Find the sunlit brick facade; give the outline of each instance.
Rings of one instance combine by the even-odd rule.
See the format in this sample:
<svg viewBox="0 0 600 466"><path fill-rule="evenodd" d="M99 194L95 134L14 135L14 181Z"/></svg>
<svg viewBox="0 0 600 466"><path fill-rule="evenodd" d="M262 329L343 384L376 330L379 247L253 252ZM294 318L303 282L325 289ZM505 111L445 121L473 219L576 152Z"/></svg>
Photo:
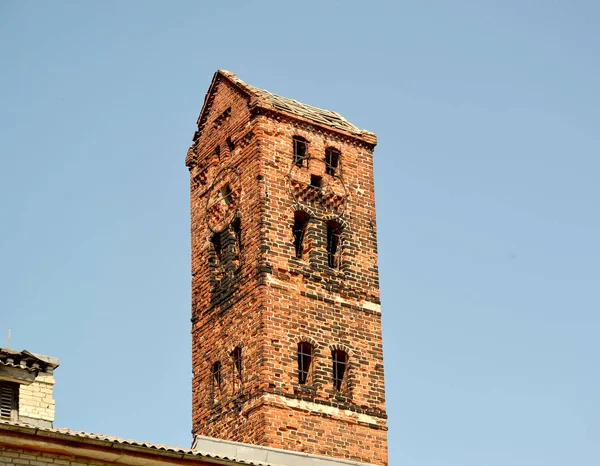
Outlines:
<svg viewBox="0 0 600 466"><path fill-rule="evenodd" d="M387 465L387 438L373 174L374 134L360 130L338 114L308 106L248 85L229 72L217 71L210 86L186 160L191 182L193 397L193 434L382 465Z"/></svg>

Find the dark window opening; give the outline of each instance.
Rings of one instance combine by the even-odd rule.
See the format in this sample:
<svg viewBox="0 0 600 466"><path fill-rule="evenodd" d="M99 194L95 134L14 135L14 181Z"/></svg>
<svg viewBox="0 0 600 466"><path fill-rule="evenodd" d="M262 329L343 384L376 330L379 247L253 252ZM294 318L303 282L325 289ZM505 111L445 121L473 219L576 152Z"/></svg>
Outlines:
<svg viewBox="0 0 600 466"><path fill-rule="evenodd" d="M226 140L226 142L230 151L233 151L235 147L235 145L232 140L231 137L228 137Z"/></svg>
<svg viewBox="0 0 600 466"><path fill-rule="evenodd" d="M18 385L11 383L6 383L0 382L0 419L14 421L18 421Z"/></svg>
<svg viewBox="0 0 600 466"><path fill-rule="evenodd" d="M336 350L332 352L333 364L333 384L337 391L342 390L342 386L347 369L348 363L348 357L347 353L341 350Z"/></svg>
<svg viewBox="0 0 600 466"><path fill-rule="evenodd" d="M233 350L232 355L233 363L235 371L236 377L239 379L243 378L242 377L242 348L238 346Z"/></svg>
<svg viewBox="0 0 600 466"><path fill-rule="evenodd" d="M238 252L241 252L243 248L242 241L241 221L239 217L238 217L232 222L232 227L235 237L236 244Z"/></svg>
<svg viewBox="0 0 600 466"><path fill-rule="evenodd" d="M214 120L213 125L214 128L218 128L223 122L229 118L231 112L231 108L229 107L221 114Z"/></svg>
<svg viewBox="0 0 600 466"><path fill-rule="evenodd" d="M294 216L293 235L296 258L302 258L304 250L304 238L306 233L307 227L310 217L305 212L301 211L295 211Z"/></svg>
<svg viewBox="0 0 600 466"><path fill-rule="evenodd" d="M226 184L220 189L219 194L219 199L222 204L231 205L233 202L232 196L232 192L230 187L229 184Z"/></svg>
<svg viewBox="0 0 600 466"><path fill-rule="evenodd" d="M215 154L220 161L220 146L216 146L215 149Z"/></svg>
<svg viewBox="0 0 600 466"><path fill-rule="evenodd" d="M332 148L327 148L325 154L326 174L334 176L339 164L340 155L340 151L336 149Z"/></svg>
<svg viewBox="0 0 600 466"><path fill-rule="evenodd" d="M220 391L222 387L222 378L221 363L218 361L212 364L211 371L211 380L213 395L216 395L218 391Z"/></svg>
<svg viewBox="0 0 600 466"><path fill-rule="evenodd" d="M322 177L320 176L311 174L310 183L311 187L317 188L320 189L322 185Z"/></svg>
<svg viewBox="0 0 600 466"><path fill-rule="evenodd" d="M294 136L293 138L294 160L293 158L294 164L300 168L304 165L304 166L308 166L308 163L304 164L304 160L306 160L308 155L308 141L303 138L298 136Z"/></svg>
<svg viewBox="0 0 600 466"><path fill-rule="evenodd" d="M219 233L214 233L211 238L211 243L213 247L217 260L218 261L220 261L222 256L223 251L223 247L221 239L221 234Z"/></svg>
<svg viewBox="0 0 600 466"><path fill-rule="evenodd" d="M328 266L332 268L339 268L340 264L341 240L343 229L337 222L333 221L329 221L327 224L327 250Z"/></svg>
<svg viewBox="0 0 600 466"><path fill-rule="evenodd" d="M311 369L311 365L313 357L313 348L311 344L307 342L302 342L298 344L298 380L299 384L306 384L308 379L309 374Z"/></svg>

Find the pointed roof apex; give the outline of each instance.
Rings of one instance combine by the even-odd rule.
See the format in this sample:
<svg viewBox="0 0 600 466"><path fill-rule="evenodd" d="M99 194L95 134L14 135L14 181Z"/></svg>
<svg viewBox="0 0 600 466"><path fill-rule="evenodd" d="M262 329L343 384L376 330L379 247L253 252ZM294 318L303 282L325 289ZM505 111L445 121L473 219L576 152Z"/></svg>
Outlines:
<svg viewBox="0 0 600 466"><path fill-rule="evenodd" d="M219 77L223 77L251 98L251 105L264 108L275 111L279 113L288 114L338 131L342 131L358 137L373 145L377 144L377 139L375 134L366 130L362 130L350 122L339 113L305 104L295 100L272 93L266 90L248 84L239 78L233 73L227 70L219 69L215 74L210 88L206 98L208 98L215 83Z"/></svg>

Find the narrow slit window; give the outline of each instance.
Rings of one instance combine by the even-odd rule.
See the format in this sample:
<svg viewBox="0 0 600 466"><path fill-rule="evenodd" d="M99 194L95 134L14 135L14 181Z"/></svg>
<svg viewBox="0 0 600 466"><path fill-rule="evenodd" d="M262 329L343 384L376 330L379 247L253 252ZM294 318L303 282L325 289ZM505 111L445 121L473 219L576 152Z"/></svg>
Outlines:
<svg viewBox="0 0 600 466"><path fill-rule="evenodd" d="M234 150L235 146L234 142L232 141L231 137L228 137L226 140L227 145L231 153Z"/></svg>
<svg viewBox="0 0 600 466"><path fill-rule="evenodd" d="M239 217L233 221L232 226L233 231L235 236L235 240L238 252L241 252L243 248L242 239L241 221Z"/></svg>
<svg viewBox="0 0 600 466"><path fill-rule="evenodd" d="M329 221L327 224L327 252L328 266L332 268L339 268L340 264L341 248L341 240L343 229L337 222L333 221Z"/></svg>
<svg viewBox="0 0 600 466"><path fill-rule="evenodd" d="M217 261L221 261L223 251L223 247L221 239L221 234L219 233L214 233L211 238L211 242Z"/></svg>
<svg viewBox="0 0 600 466"><path fill-rule="evenodd" d="M214 362L211 368L211 382L213 394L214 395L221 391L222 385L222 377L221 362L217 361L218 362Z"/></svg>
<svg viewBox="0 0 600 466"><path fill-rule="evenodd" d="M326 174L331 175L335 175L338 168L340 157L340 151L334 148L327 148L325 154L326 170Z"/></svg>
<svg viewBox="0 0 600 466"><path fill-rule="evenodd" d="M293 237L294 241L295 253L296 258L302 258L304 250L304 240L309 220L309 215L302 211L296 211L294 214Z"/></svg>
<svg viewBox="0 0 600 466"><path fill-rule="evenodd" d="M239 380L243 379L242 378L242 348L239 346L233 350L232 355L235 377Z"/></svg>
<svg viewBox="0 0 600 466"><path fill-rule="evenodd" d="M307 342L302 342L298 344L298 352L297 356L298 360L298 380L299 384L307 384L308 378L311 368L313 356L313 348L311 344Z"/></svg>
<svg viewBox="0 0 600 466"><path fill-rule="evenodd" d="M216 146L214 152L218 160L220 160L220 155L221 149L220 151L220 146Z"/></svg>
<svg viewBox="0 0 600 466"><path fill-rule="evenodd" d="M336 390L341 390L344 382L345 376L347 372L348 361L348 357L347 353L341 350L336 350L332 352L333 366L333 384Z"/></svg>
<svg viewBox="0 0 600 466"><path fill-rule="evenodd" d="M300 168L304 166L308 166L308 163L304 163L305 160L307 160L308 152L308 141L304 138L297 136L293 136L293 143L294 157L293 161L296 166Z"/></svg>

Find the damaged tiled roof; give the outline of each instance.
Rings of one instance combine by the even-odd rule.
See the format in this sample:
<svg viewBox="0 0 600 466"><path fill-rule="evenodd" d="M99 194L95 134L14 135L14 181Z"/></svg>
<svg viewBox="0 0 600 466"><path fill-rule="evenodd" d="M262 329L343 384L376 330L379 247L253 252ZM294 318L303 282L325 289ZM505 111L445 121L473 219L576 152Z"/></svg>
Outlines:
<svg viewBox="0 0 600 466"><path fill-rule="evenodd" d="M24 369L31 372L35 372L41 370L58 368L59 362L58 358L35 354L25 350L21 351L0 347L0 365Z"/></svg>
<svg viewBox="0 0 600 466"><path fill-rule="evenodd" d="M285 111L310 120L329 126L356 134L360 134L361 130L343 117L343 116L336 112L322 109L296 101L296 100L277 95L265 90L257 89L260 96L269 102L272 106L278 110Z"/></svg>
<svg viewBox="0 0 600 466"><path fill-rule="evenodd" d="M235 74L225 70L219 70L217 73L226 77L250 94L257 98L259 103L266 104L274 109L285 112L313 121L317 123L354 134L358 135L371 134L370 132L362 130L344 118L343 116L336 112L319 108L285 97L270 92L250 85L238 78Z"/></svg>

